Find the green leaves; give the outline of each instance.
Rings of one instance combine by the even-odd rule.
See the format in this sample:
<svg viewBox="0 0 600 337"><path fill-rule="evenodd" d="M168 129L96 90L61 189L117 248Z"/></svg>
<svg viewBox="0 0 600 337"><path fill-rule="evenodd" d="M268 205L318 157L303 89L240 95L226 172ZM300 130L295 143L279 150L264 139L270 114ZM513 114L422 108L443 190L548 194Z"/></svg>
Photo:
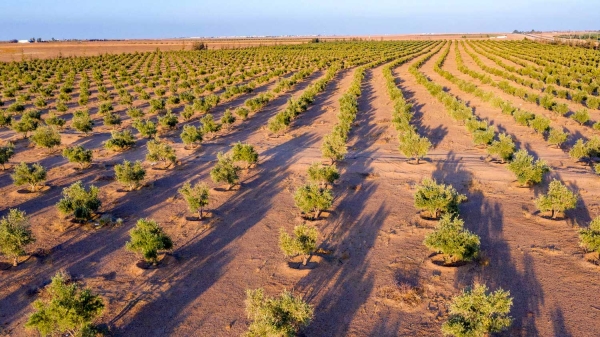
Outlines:
<svg viewBox="0 0 600 337"><path fill-rule="evenodd" d="M66 215L71 215L78 220L86 220L92 217L93 213L99 209L101 205L101 201L98 197L99 190L96 186L92 185L87 190L81 181L77 181L68 187L63 189L62 193L63 197L57 204L57 209L62 213Z"/></svg>
<svg viewBox="0 0 600 337"><path fill-rule="evenodd" d="M130 231L131 240L126 243L126 249L138 253L140 253L147 262L155 264L158 262L158 251L163 250L168 250L172 249L173 245L172 241L168 235L166 235L156 221L148 219L141 219L136 222L136 227Z"/></svg>
<svg viewBox="0 0 600 337"><path fill-rule="evenodd" d="M142 166L140 161L136 161L135 163L129 162L131 161L124 160L122 164L117 164L114 168L115 172L116 180L125 185L128 186L129 190L131 191L139 186L141 181L145 178L146 171Z"/></svg>
<svg viewBox="0 0 600 337"><path fill-rule="evenodd" d="M30 166L22 161L19 165L15 166L14 172L11 176L15 185L20 186L27 184L30 186L30 191L33 192L37 191L39 187L46 179L47 173L44 167L37 163L35 163Z"/></svg>
<svg viewBox="0 0 600 337"><path fill-rule="evenodd" d="M30 229L30 225L25 212L15 209L10 209L8 215L0 219L0 253L1 253L13 259L13 266L17 266L19 256L25 255L24 247L36 241Z"/></svg>
<svg viewBox="0 0 600 337"><path fill-rule="evenodd" d="M424 243L429 249L444 254L444 258L446 262L469 261L476 257L479 251L480 240L478 236L463 228L464 222L456 216L449 214L445 214L438 223L434 232L426 236Z"/></svg>
<svg viewBox="0 0 600 337"><path fill-rule="evenodd" d="M208 205L209 201L209 190L208 186L204 183L199 183L192 186L188 181L177 191L182 195L186 201L188 205L190 210L199 213L199 219L202 219L202 211L204 207Z"/></svg>
<svg viewBox="0 0 600 337"><path fill-rule="evenodd" d="M563 212L567 210L575 208L578 198L576 194L572 192L562 183L555 179L550 183L548 193L539 197L536 201L536 205L540 211L552 211L552 218L555 218L558 212Z"/></svg>
<svg viewBox="0 0 600 337"><path fill-rule="evenodd" d="M217 153L218 161L210 172L210 176L215 183L220 183L224 182L228 183L228 190L235 184L236 184L239 178L238 175L239 167L235 165L234 161L231 155L226 155L221 152Z"/></svg>
<svg viewBox="0 0 600 337"><path fill-rule="evenodd" d="M304 259L303 264L306 265L308 256L316 250L316 243L318 235L318 230L314 227L304 225L294 226L294 235L290 236L282 227L280 234L279 244L282 251L287 257L291 257L299 255L304 255Z"/></svg>
<svg viewBox="0 0 600 337"><path fill-rule="evenodd" d="M294 194L295 205L304 213L314 212L314 218L318 218L321 212L331 207L333 200L333 195L329 189L323 189L315 184L307 184L299 187Z"/></svg>
<svg viewBox="0 0 600 337"><path fill-rule="evenodd" d="M510 171L514 173L519 184L523 186L534 184L541 182L544 174L550 170L544 160L534 160L534 157L528 154L527 150L519 150L516 154L512 162L509 163L508 167Z"/></svg>
<svg viewBox="0 0 600 337"><path fill-rule="evenodd" d="M458 193L451 185L437 184L435 180L429 179L424 179L416 192L414 196L415 207L418 209L427 211L432 218L437 218L442 214L448 213L453 214L458 213L458 205L462 202L466 200L466 196Z"/></svg>

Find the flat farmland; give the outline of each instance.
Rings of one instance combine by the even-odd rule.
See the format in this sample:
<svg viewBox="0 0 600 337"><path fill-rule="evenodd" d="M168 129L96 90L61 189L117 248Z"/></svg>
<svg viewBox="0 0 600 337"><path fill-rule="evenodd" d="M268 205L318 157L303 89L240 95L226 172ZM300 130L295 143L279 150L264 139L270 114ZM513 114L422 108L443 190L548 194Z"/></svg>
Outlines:
<svg viewBox="0 0 600 337"><path fill-rule="evenodd" d="M529 42L453 36L372 38L376 41L283 42L263 46L229 45L196 52L179 42L47 46L23 46L23 61L13 45L1 45L0 84L0 147L5 169L0 171L0 217L7 217L11 208L25 212L34 241L27 245L14 267L10 256L2 256L0 275L0 333L7 336L29 336L38 334L25 326L36 300L45 296L44 288L59 270L103 299L104 310L93 322L111 336L240 336L252 324L246 312L246 290L262 288L269 297L288 290L313 307L312 321L300 330L304 336L438 336L449 317L452 299L473 284L484 284L492 291L502 289L510 292L512 322L499 336L596 336L600 317L598 247L582 244L581 231L600 237L589 225L600 214L600 137L600 55L591 49ZM424 242L442 223L414 201L427 179L450 186L466 197L448 214L464 222L464 229L478 238L477 254L463 261L439 262L444 249L430 249ZM172 241L172 249L160 250L157 266L148 267L127 244L140 219L153 219ZM317 241L306 268L281 252L281 234L303 224L317 230ZM87 213L59 207L66 190L80 181L85 190L95 185L100 206ZM180 191L186 183L205 183L209 194L202 220ZM578 198L571 208L545 208L539 200L558 183ZM308 185L332 197L330 204L307 211L298 206L298 191ZM20 167L34 168L37 163L46 174L30 191L31 180L21 184L15 178ZM330 183L311 184L310 168L336 168L339 176ZM117 177L125 162L137 163L144 172L141 179ZM247 163L231 154L243 144L252 146L259 160ZM214 171L229 158L238 179L218 179ZM539 179L524 176L520 161L543 164ZM86 152L87 160L67 155L65 149Z"/></svg>

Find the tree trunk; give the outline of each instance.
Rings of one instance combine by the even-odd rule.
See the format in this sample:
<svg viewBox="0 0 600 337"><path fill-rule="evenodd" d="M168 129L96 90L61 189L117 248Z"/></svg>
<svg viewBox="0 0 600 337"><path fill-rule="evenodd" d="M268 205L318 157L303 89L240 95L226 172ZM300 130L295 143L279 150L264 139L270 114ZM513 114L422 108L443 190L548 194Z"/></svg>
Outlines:
<svg viewBox="0 0 600 337"><path fill-rule="evenodd" d="M198 212L199 216L199 220L202 220L203 218L202 212L202 208L200 208Z"/></svg>
<svg viewBox="0 0 600 337"><path fill-rule="evenodd" d="M552 218L553 219L555 219L556 215L556 213L554 209L551 210Z"/></svg>
<svg viewBox="0 0 600 337"><path fill-rule="evenodd" d="M310 254L308 255L304 255L303 258L303 263L302 261L303 266L306 266L309 258L310 258Z"/></svg>
<svg viewBox="0 0 600 337"><path fill-rule="evenodd" d="M317 209L315 212L315 219L318 219L320 215L321 212L322 211Z"/></svg>
<svg viewBox="0 0 600 337"><path fill-rule="evenodd" d="M18 258L16 255L13 259L13 267L17 267L18 265Z"/></svg>

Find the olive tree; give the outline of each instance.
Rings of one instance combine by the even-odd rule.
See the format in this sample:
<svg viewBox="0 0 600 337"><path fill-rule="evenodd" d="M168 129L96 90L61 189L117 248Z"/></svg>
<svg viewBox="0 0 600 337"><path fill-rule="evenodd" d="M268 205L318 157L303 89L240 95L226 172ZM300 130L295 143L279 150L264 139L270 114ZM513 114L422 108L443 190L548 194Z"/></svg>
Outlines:
<svg viewBox="0 0 600 337"><path fill-rule="evenodd" d="M245 336L250 337L279 336L292 337L296 336L300 329L308 325L312 319L313 315L313 308L301 299L294 296L289 292L285 291L278 297L265 297L264 289L246 290L247 297L245 302L247 315L251 322Z"/></svg>
<svg viewBox="0 0 600 337"><path fill-rule="evenodd" d="M295 205L305 214L314 213L313 219L319 218L321 212L331 207L333 200L333 196L330 189L323 189L315 184L306 184L298 188L295 193L294 196Z"/></svg>
<svg viewBox="0 0 600 337"><path fill-rule="evenodd" d="M529 155L527 151L523 149L517 152L513 160L508 164L508 169L515 174L518 182L522 187L541 182L544 174L549 171L549 168L545 161L541 160L535 160L533 156Z"/></svg>
<svg viewBox="0 0 600 337"><path fill-rule="evenodd" d="M553 128L549 131L547 140L550 145L554 145L558 148L560 148L562 144L566 141L568 137L568 133L556 128Z"/></svg>
<svg viewBox="0 0 600 337"><path fill-rule="evenodd" d="M37 146L49 149L61 145L61 137L59 133L55 128L47 126L43 126L36 129L33 133L31 139Z"/></svg>
<svg viewBox="0 0 600 337"><path fill-rule="evenodd" d="M347 152L347 149L345 139L336 133L335 132L326 135L323 140L321 147L322 157L325 158L330 159L332 163L343 160Z"/></svg>
<svg viewBox="0 0 600 337"><path fill-rule="evenodd" d="M466 200L466 196L457 192L452 185L438 184L435 180L429 179L424 179L414 195L414 201L416 209L424 210L428 212L430 216L436 219L442 214L451 213L449 214L454 214L458 213L458 205Z"/></svg>
<svg viewBox="0 0 600 337"><path fill-rule="evenodd" d="M232 159L235 161L241 161L246 162L246 167L250 167L252 165L257 163L258 159L258 153L251 144L242 144L240 141L233 146L232 151Z"/></svg>
<svg viewBox="0 0 600 337"><path fill-rule="evenodd" d="M210 176L215 183L221 183L226 182L228 185L228 191L232 187L237 183L239 179L238 172L241 169L235 163L231 155L226 155L221 152L217 154L218 161L210 172Z"/></svg>
<svg viewBox="0 0 600 337"><path fill-rule="evenodd" d="M4 146L0 146L0 165L2 166L2 170L6 169L5 168L5 164L9 162L10 158L14 155L14 146L12 143L8 143L8 144Z"/></svg>
<svg viewBox="0 0 600 337"><path fill-rule="evenodd" d="M29 185L30 191L34 192L40 189L47 177L47 173L44 167L37 163L35 163L30 166L24 162L22 162L18 165L14 167L14 172L11 176L13 181L16 186Z"/></svg>
<svg viewBox="0 0 600 337"><path fill-rule="evenodd" d="M86 149L82 146L78 145L79 146L69 147L65 148L62 152L63 157L65 157L69 162L73 163L77 163L80 167L82 169L89 167L91 165L93 154L92 150Z"/></svg>
<svg viewBox="0 0 600 337"><path fill-rule="evenodd" d="M27 115L23 115L20 120L13 120L11 125L14 131L18 133L23 133L23 138L27 138L29 133L37 129L39 123L39 119L34 118Z"/></svg>
<svg viewBox="0 0 600 337"><path fill-rule="evenodd" d="M91 336L95 335L94 328L92 325L93 320L101 314L104 308L104 304L101 297L92 293L90 289L82 289L80 285L71 279L64 272L59 272L52 278L52 282L42 291L45 295L33 303L34 313L29 316L25 326L29 328L37 330L42 336L55 335L63 335L67 332L69 336Z"/></svg>
<svg viewBox="0 0 600 337"><path fill-rule="evenodd" d="M129 162L131 161L124 160L122 164L117 164L114 168L117 181L128 187L130 191L131 191L140 186L140 182L145 178L146 171L142 166L140 161L136 161L135 163Z"/></svg>
<svg viewBox="0 0 600 337"><path fill-rule="evenodd" d="M202 142L203 138L203 134L201 129L199 126L198 128L191 125L185 125L181 133L180 137L184 144L190 146L194 147L198 144Z"/></svg>
<svg viewBox="0 0 600 337"><path fill-rule="evenodd" d="M425 137L421 137L413 130L412 130L399 134L399 138L400 144L399 149L406 157L410 158L414 158L417 164L419 164L420 160L427 155L428 152L432 145L430 141Z"/></svg>
<svg viewBox="0 0 600 337"><path fill-rule="evenodd" d="M200 120L202 124L202 130L203 134L207 135L211 135L217 132L221 129L221 125L216 123L214 120L213 116L211 114L207 114L207 115L200 119Z"/></svg>
<svg viewBox="0 0 600 337"><path fill-rule="evenodd" d="M306 265L311 255L316 249L316 245L318 234L318 230L314 227L310 226L304 225L295 226L293 236L291 236L282 228L280 232L279 245L285 256L290 257L302 255L303 261L303 265Z"/></svg>
<svg viewBox="0 0 600 337"><path fill-rule="evenodd" d="M321 163L312 163L308 170L308 176L310 181L317 183L322 187L326 187L328 183L329 184L333 184L335 180L337 180L340 176L336 166L334 165L326 166Z"/></svg>
<svg viewBox="0 0 600 337"><path fill-rule="evenodd" d="M165 142L162 142L158 140L151 140L147 142L147 149L146 160L151 161L161 161L165 163L167 168L176 163L177 159L174 149L170 145Z"/></svg>
<svg viewBox="0 0 600 337"><path fill-rule="evenodd" d="M578 195L571 191L561 182L555 179L550 183L548 193L545 195L541 195L535 202L539 210L543 212L550 211L553 219L558 214L570 209L574 209L578 199Z"/></svg>
<svg viewBox="0 0 600 337"><path fill-rule="evenodd" d="M580 241L580 245L588 251L592 251L600 253L600 217L597 217L591 221L588 228L582 229L579 233Z"/></svg>
<svg viewBox="0 0 600 337"><path fill-rule="evenodd" d="M494 140L491 144L487 149L487 151L490 155L499 157L502 163L511 160L515 151L515 145L513 141L511 136L505 133L499 135L499 140Z"/></svg>
<svg viewBox="0 0 600 337"><path fill-rule="evenodd" d="M126 249L137 253L141 254L146 262L154 264L157 264L158 260L158 252L162 250L169 250L173 248L173 243L171 239L163 230L156 221L149 219L141 219L137 221L135 228L130 231L130 240L126 244Z"/></svg>
<svg viewBox="0 0 600 337"><path fill-rule="evenodd" d="M18 266L18 257L25 255L25 247L36 241L30 229L30 225L25 212L17 209L10 209L8 215L0 219L0 252L8 257L13 259L13 266Z"/></svg>
<svg viewBox="0 0 600 337"><path fill-rule="evenodd" d="M463 220L451 214L445 214L439 221L434 232L427 235L423 243L431 250L444 254L444 260L448 263L460 261L470 261L478 255L480 243L480 238L476 235L465 229Z"/></svg>
<svg viewBox="0 0 600 337"><path fill-rule="evenodd" d="M100 208L101 202L98 196L99 191L98 187L91 185L87 190L81 181L77 181L68 187L64 188L62 192L63 197L56 205L59 212L65 216L72 215L77 220L83 221L91 218L96 211Z"/></svg>
<svg viewBox="0 0 600 337"><path fill-rule="evenodd" d="M453 298L449 311L450 315L448 320L442 326L442 332L446 335L461 337L487 336L491 333L500 332L508 328L512 324L512 319L509 315L512 305L513 300L509 292L499 289L494 292L488 294L488 289L485 285L475 284L474 287L463 290L463 293Z"/></svg>
<svg viewBox="0 0 600 337"><path fill-rule="evenodd" d="M93 126L94 124L87 110L80 111L76 111L73 115L71 126L78 131L83 133L87 135L87 134L93 130Z"/></svg>
<svg viewBox="0 0 600 337"><path fill-rule="evenodd" d="M145 120L138 119L133 122L132 125L139 132L142 137L151 138L155 136L157 132L156 124L153 121L149 120Z"/></svg>
<svg viewBox="0 0 600 337"><path fill-rule="evenodd" d="M203 220L203 209L208 205L209 201L209 190L208 186L204 183L198 183L193 185L187 181L178 191L186 201L190 210L191 211L198 212L199 220Z"/></svg>
<svg viewBox="0 0 600 337"><path fill-rule="evenodd" d="M130 130L126 130L121 132L117 131L111 131L111 138L106 141L104 145L105 148L110 150L117 151L123 151L131 147L135 144L135 140L131 131Z"/></svg>
<svg viewBox="0 0 600 337"><path fill-rule="evenodd" d="M158 121L161 126L166 129L173 129L177 126L178 122L178 117L169 110L164 116L158 118Z"/></svg>

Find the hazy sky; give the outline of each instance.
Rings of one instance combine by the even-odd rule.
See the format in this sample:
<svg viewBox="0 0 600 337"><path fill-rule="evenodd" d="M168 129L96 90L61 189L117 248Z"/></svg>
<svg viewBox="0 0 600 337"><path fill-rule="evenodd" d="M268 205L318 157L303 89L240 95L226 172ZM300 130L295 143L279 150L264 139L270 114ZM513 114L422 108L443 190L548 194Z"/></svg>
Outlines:
<svg viewBox="0 0 600 337"><path fill-rule="evenodd" d="M0 0L0 40L40 37L45 38L156 38L204 36L261 35L353 35L454 32L506 32L514 30L567 30L600 29L600 11L598 0L372 0L263 0L257 1L237 0Z"/></svg>

